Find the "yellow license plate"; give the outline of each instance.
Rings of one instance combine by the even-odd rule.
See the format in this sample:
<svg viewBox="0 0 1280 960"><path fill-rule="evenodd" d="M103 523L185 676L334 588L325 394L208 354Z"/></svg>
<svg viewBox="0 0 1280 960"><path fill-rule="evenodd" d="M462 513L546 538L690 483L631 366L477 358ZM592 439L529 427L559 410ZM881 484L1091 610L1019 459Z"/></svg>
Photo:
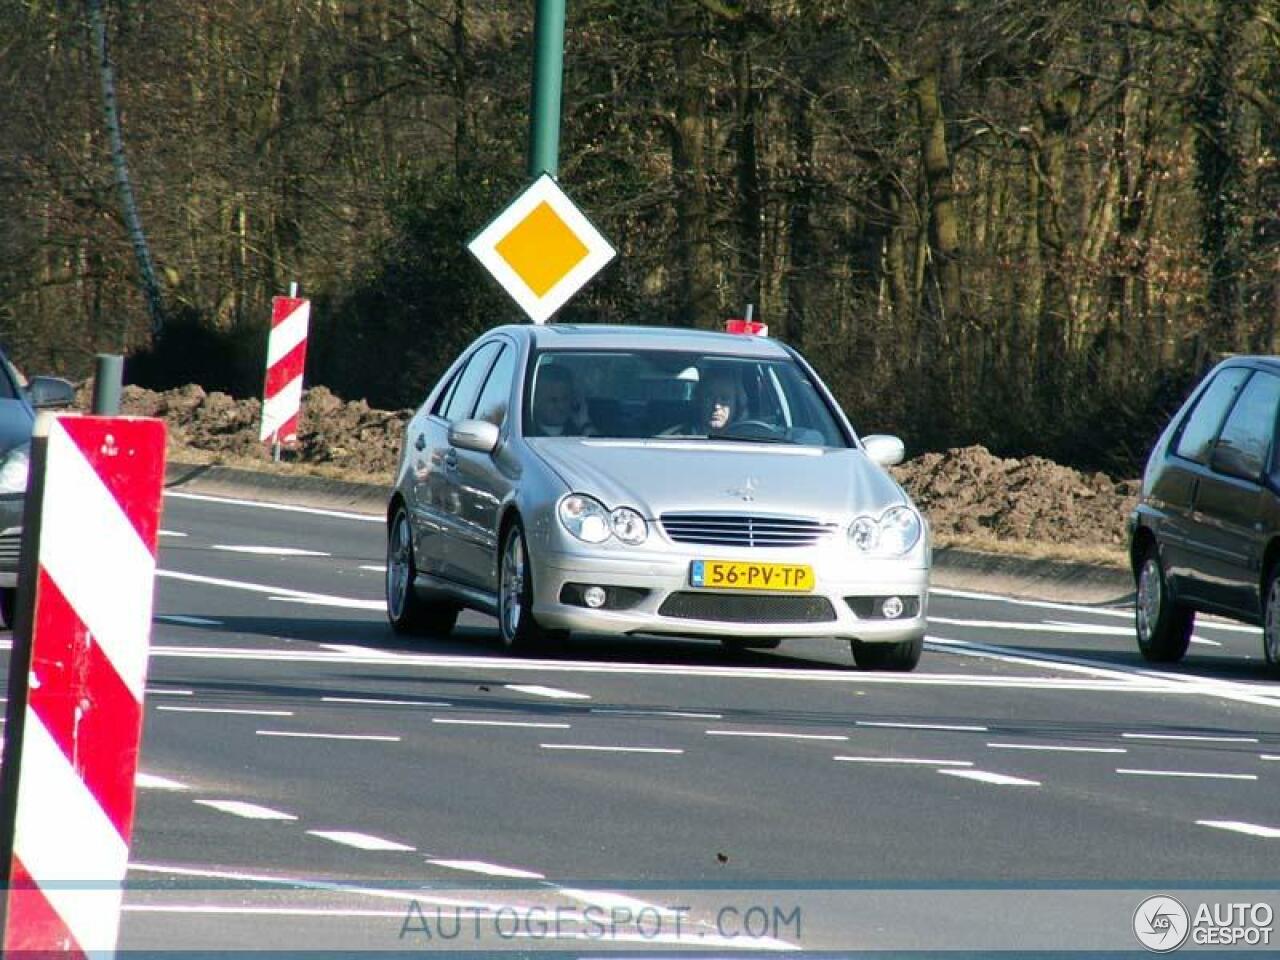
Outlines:
<svg viewBox="0 0 1280 960"><path fill-rule="evenodd" d="M729 589L779 591L796 593L813 591L815 579L811 566L802 564L760 563L714 560L696 560L691 563L690 578L691 586L704 589Z"/></svg>

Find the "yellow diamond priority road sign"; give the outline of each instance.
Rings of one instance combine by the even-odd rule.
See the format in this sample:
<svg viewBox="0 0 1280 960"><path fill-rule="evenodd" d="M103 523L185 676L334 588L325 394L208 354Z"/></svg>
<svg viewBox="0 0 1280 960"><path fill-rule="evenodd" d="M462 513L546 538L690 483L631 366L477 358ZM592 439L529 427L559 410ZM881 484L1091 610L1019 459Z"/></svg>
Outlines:
<svg viewBox="0 0 1280 960"><path fill-rule="evenodd" d="M615 250L550 176L545 173L536 180L468 244L468 249L491 273L534 323L542 324L615 256Z"/></svg>

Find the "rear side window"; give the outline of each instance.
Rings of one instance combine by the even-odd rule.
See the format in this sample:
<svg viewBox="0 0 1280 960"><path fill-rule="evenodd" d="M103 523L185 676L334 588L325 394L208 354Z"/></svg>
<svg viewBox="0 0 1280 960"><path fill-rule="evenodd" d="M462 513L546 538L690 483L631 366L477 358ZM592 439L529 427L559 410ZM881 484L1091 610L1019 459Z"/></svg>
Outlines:
<svg viewBox="0 0 1280 960"><path fill-rule="evenodd" d="M1212 465L1215 470L1247 479L1258 480L1262 475L1274 433L1280 396L1280 379L1257 371L1244 387L1224 426L1214 447Z"/></svg>
<svg viewBox="0 0 1280 960"><path fill-rule="evenodd" d="M441 415L450 422L455 422L469 416L495 355L502 345L498 342L492 341L478 348L450 388L449 395L441 411Z"/></svg>
<svg viewBox="0 0 1280 960"><path fill-rule="evenodd" d="M1232 367L1220 372L1204 392L1182 428L1176 449L1178 456L1204 464L1208 464L1213 442L1240 388L1250 371L1242 367Z"/></svg>

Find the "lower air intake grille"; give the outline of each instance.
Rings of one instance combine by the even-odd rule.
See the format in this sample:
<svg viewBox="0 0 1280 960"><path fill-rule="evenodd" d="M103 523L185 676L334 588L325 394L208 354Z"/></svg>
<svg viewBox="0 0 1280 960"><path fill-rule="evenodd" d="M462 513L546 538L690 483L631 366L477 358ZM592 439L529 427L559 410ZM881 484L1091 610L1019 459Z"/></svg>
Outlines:
<svg viewBox="0 0 1280 960"><path fill-rule="evenodd" d="M782 596L689 592L679 592L668 595L658 611L660 615L673 618L732 623L813 623L834 621L836 616L830 602L822 596Z"/></svg>

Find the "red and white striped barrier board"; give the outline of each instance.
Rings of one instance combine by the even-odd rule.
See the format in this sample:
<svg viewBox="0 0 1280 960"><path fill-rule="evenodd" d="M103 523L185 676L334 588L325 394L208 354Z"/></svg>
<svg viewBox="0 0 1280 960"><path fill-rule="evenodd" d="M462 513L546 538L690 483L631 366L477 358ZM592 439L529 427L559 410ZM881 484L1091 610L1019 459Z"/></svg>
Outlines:
<svg viewBox="0 0 1280 960"><path fill-rule="evenodd" d="M42 414L37 421L23 537L19 606L10 667L0 818L0 879L4 879L1 955L8 957L61 955L95 957L114 952L134 814L134 782L140 745L165 457L165 423L156 419Z"/></svg>
<svg viewBox="0 0 1280 960"><path fill-rule="evenodd" d="M296 443L302 395L310 308L309 300L295 297L274 297L272 311L272 328L269 336L266 380L260 438L262 442L277 442L284 445Z"/></svg>

